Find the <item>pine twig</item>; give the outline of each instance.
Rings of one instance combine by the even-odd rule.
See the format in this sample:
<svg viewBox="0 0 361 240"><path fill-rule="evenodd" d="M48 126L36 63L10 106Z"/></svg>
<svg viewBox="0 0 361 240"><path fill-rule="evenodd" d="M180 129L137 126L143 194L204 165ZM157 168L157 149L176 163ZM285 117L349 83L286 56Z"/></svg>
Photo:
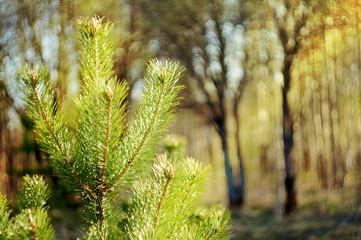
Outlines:
<svg viewBox="0 0 361 240"><path fill-rule="evenodd" d="M180 209L179 209L175 218L176 219L178 219L179 218L181 213L185 206L185 202L186 202L190 193L190 190L193 185L194 185L194 181L192 181L189 185L188 190L185 196L184 196L182 200ZM169 239L172 239L170 238L174 235L176 228L176 224L174 224L172 228L171 232L169 236Z"/></svg>
<svg viewBox="0 0 361 240"><path fill-rule="evenodd" d="M32 235L34 240L39 240L39 239L36 233L38 229L38 226L37 226L35 221L33 219L31 214L31 210L29 207L28 211L29 215L29 221L30 225L28 229L27 229L31 235Z"/></svg>
<svg viewBox="0 0 361 240"><path fill-rule="evenodd" d="M108 87L106 91L107 105L107 122L106 137L104 149L103 161L103 165L101 177L101 183L100 183L103 189L103 187L104 179L106 167L107 160L109 148L110 131L111 125L111 101L113 96L113 92L109 86Z"/></svg>
<svg viewBox="0 0 361 240"><path fill-rule="evenodd" d="M174 170L172 166L171 165L166 168L167 178L166 184L165 184L162 196L158 205L157 213L155 217L154 222L152 233L152 239L153 237L161 214L161 210L166 196L168 191L171 180L173 178L174 174Z"/></svg>
<svg viewBox="0 0 361 240"><path fill-rule="evenodd" d="M122 179L129 169L133 164L135 160L140 153L143 147L146 140L150 134L155 125L156 119L157 119L160 108L161 103L163 99L165 90L165 84L163 80L160 96L157 102L156 109L153 116L152 121L143 138L137 150L130 160L127 162L123 170L119 176L108 188L109 189L111 188L118 182Z"/></svg>
<svg viewBox="0 0 361 240"><path fill-rule="evenodd" d="M46 113L43 105L40 99L39 93L38 92L36 88L36 82L38 81L38 77L34 71L33 70L32 75L33 84L31 85L35 95L38 104L41 112L42 117L49 132L51 136L51 137L58 148L61 154L64 158L65 162L73 177L76 181L85 191L89 193L94 197L94 194L93 194L91 189L83 184L78 178L75 173L73 168L70 165L71 156L65 156L64 151L58 140L55 135L53 130L50 125L48 118L46 117Z"/></svg>

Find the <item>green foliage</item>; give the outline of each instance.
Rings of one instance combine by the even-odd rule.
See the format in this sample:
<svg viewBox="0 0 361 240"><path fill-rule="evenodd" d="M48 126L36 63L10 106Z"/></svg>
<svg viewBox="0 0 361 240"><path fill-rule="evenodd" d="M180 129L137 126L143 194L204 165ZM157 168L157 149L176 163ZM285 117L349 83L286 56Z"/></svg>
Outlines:
<svg viewBox="0 0 361 240"><path fill-rule="evenodd" d="M45 209L37 208L29 208L24 210L13 219L10 226L8 230L8 235L6 239L55 239L54 231L52 226L50 224L50 220Z"/></svg>
<svg viewBox="0 0 361 240"><path fill-rule="evenodd" d="M0 192L0 239L4 236L4 232L7 228L8 226L8 222L9 216L11 212L8 208L8 202L5 196L3 196Z"/></svg>
<svg viewBox="0 0 361 240"><path fill-rule="evenodd" d="M33 208L42 208L45 206L46 202L50 196L50 191L45 183L42 178L36 175L32 177L28 175L27 175L23 177L23 185L20 192L19 197L18 206L22 211L22 209Z"/></svg>
<svg viewBox="0 0 361 240"><path fill-rule="evenodd" d="M49 154L51 163L69 191L74 191L82 197L84 218L87 222L84 239L203 239L205 235L220 240L227 234L228 218L209 219L197 225L191 217L204 190L205 180L208 175L209 166L204 168L199 162L189 158L183 160L179 157L167 159L166 155L162 155L153 160L158 144L163 138L179 99L177 95L183 87L177 85L182 71L177 64L169 62L162 63L156 60L151 60L147 67L148 76L146 86L134 116L126 124L127 108L126 98L128 88L126 83L113 78L112 63L114 41L109 35L112 28L112 24L94 16L91 20L83 19L78 22L80 30L80 55L82 83L81 93L75 100L77 115L71 129L59 109L59 104L51 87L51 81L45 67L33 68L26 66L18 73L18 79L23 88L23 97L29 117L34 120L39 142L43 150ZM6 206L6 200L0 198L1 208L5 216L1 221L3 229L8 229L8 236L13 239L53 239L54 235L46 211L45 203L49 196L49 192L43 180L37 176L32 177L26 176L20 195L19 206L20 212L11 222L12 227L6 228L6 221L9 215ZM119 192L129 190L125 205L120 203ZM146 168L153 163L152 171Z"/></svg>
<svg viewBox="0 0 361 240"><path fill-rule="evenodd" d="M124 224L124 232L129 233L128 238L133 239L185 239L181 230L188 222L190 216L194 211L195 206L201 196L204 182L208 174L209 167L203 169L200 163L188 158L182 161L174 163L169 162L165 155L158 157L153 165L153 173L146 178L136 181L133 187L133 191L129 198L129 205L127 208L127 217Z"/></svg>
<svg viewBox="0 0 361 240"><path fill-rule="evenodd" d="M1 224L0 229L0 239L7 239L11 240L16 239L55 239L53 227L50 224L50 219L47 213L47 208L45 205L50 193L42 177L36 175L32 177L27 175L23 177L23 185L20 191L18 205L19 209L19 213L9 221L9 217L10 211L6 209L8 203L5 197L0 195Z"/></svg>
<svg viewBox="0 0 361 240"><path fill-rule="evenodd" d="M216 205L209 209L205 208L200 208L195 211L193 228L194 230L189 233L192 237L189 239L228 239L228 231L230 227L229 222L230 214L224 207L220 205Z"/></svg>

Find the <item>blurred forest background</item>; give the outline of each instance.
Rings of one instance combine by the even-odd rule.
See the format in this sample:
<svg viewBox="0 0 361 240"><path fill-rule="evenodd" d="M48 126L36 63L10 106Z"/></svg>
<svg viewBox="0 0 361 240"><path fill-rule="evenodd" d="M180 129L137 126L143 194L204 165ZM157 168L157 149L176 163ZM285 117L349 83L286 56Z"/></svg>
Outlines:
<svg viewBox="0 0 361 240"><path fill-rule="evenodd" d="M74 239L78 199L55 186L58 180L47 163L46 157L37 146L31 123L27 117L19 95L19 87L16 82L16 70L27 62L31 65L45 63L51 75L56 93L62 100L62 109L70 122L74 112L73 96L78 95L81 81L78 66L77 18L98 15L115 23L114 34L117 40L114 71L118 79L126 79L130 85L129 101L135 102L139 100L144 82L144 70L149 57L179 61L186 69L182 82L186 87L182 94L183 98L170 132L184 137L186 154L213 165L213 172L203 204L208 205L222 203L232 208L233 217L233 234L235 239L360 239L361 233L361 109L361 32L360 25L361 1L354 0L121 0L0 0L0 191L14 201L23 174L44 174L54 188L51 204L51 214L57 228L60 239ZM168 144L184 143L182 139L176 138Z"/></svg>

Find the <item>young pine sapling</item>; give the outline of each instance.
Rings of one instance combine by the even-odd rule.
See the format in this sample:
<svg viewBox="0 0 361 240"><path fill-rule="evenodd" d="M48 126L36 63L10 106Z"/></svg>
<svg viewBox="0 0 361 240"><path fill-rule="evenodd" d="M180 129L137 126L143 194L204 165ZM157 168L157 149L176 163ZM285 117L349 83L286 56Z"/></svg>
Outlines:
<svg viewBox="0 0 361 240"><path fill-rule="evenodd" d="M18 79L22 86L24 100L29 117L34 121L39 142L42 148L49 156L50 162L68 190L80 194L86 223L85 233L83 239L205 239L228 239L229 217L226 212L210 214L201 221L194 216L195 208L204 190L205 180L209 173L209 167L202 168L202 164L190 158L181 159L177 157L169 158L165 155L156 156L158 143L162 140L179 99L177 95L182 87L177 85L182 71L176 64L169 62L162 63L156 60L150 60L147 69L148 76L146 85L134 116L126 123L127 107L126 97L128 88L125 81L120 82L112 76L114 41L110 36L112 24L94 16L91 20L79 20L80 38L80 55L82 83L81 91L75 102L77 113L73 124L69 125L64 117L51 87L51 81L45 67L33 68L26 66L18 72ZM30 177L26 175L19 199L20 212L9 220L10 212L6 198L0 194L0 239L56 239L47 213L46 201L50 194L42 178L38 176ZM128 192L125 201L119 197L121 191Z"/></svg>

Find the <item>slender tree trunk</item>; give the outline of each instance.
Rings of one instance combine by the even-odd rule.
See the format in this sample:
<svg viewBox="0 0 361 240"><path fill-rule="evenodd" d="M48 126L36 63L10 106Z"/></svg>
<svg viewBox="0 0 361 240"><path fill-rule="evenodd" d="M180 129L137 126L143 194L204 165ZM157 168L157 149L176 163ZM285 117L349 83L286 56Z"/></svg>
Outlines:
<svg viewBox="0 0 361 240"><path fill-rule="evenodd" d="M7 126L6 115L7 106L7 102L5 90L5 86L1 85L0 86L0 140L0 193L4 194L8 194L10 189L9 188L9 177L7 173L7 168L9 168L9 133Z"/></svg>
<svg viewBox="0 0 361 240"><path fill-rule="evenodd" d="M277 222L281 222L283 218L282 198L282 194L283 186L282 188L284 174L283 173L283 168L282 159L278 156L281 156L282 152L282 144L283 142L281 137L282 133L282 129L280 124L282 118L280 113L281 107L281 105L278 98L279 98L278 93L278 83L273 91L273 92L278 95L274 97L275 101L274 108L274 112L276 113L274 119L274 153L276 169L276 180L275 203L275 219Z"/></svg>
<svg viewBox="0 0 361 240"><path fill-rule="evenodd" d="M355 105L358 110L356 114L357 114L357 119L356 117L357 124L356 126L358 130L357 133L357 139L358 145L356 145L356 149L357 149L355 154L356 166L360 166L361 164L361 117L360 119L361 113L360 109L361 99L361 95L359 90L358 93L355 97ZM356 51L357 63L356 61L357 67L357 75L360 76L361 70L361 60L360 31L360 21L359 17L358 12L360 6L360 2L359 1L355 1L355 13L356 19L355 23L356 35ZM360 86L356 84L356 85L360 91Z"/></svg>
<svg viewBox="0 0 361 240"><path fill-rule="evenodd" d="M244 202L244 198L245 182L245 174L243 161L242 154L240 136L240 120L238 112L239 103L239 99L235 101L234 108L234 115L236 123L235 140L236 138L237 156L239 165L240 177L240 184L237 188L237 192L240 192L240 196L239 203L241 206Z"/></svg>
<svg viewBox="0 0 361 240"><path fill-rule="evenodd" d="M295 176L293 162L292 154L293 144L293 125L292 116L290 112L288 97L288 93L290 89L291 75L292 57L289 56L285 58L283 73L284 79L284 85L282 89L282 99L283 121L283 138L284 148L285 170L285 180L286 198L285 209L286 213L292 212L296 209L297 205L297 201L295 183Z"/></svg>
<svg viewBox="0 0 361 240"><path fill-rule="evenodd" d="M224 156L225 169L227 181L229 197L229 203L231 208L235 208L239 207L243 204L244 196L244 188L241 186L244 185L244 178L240 186L235 186L233 173L232 171L232 167L230 163L229 150L228 145L227 132L225 120L224 118L217 120L216 123L218 128L218 132L221 138L222 145L222 149ZM243 173L243 165L241 164L240 171L241 169Z"/></svg>

